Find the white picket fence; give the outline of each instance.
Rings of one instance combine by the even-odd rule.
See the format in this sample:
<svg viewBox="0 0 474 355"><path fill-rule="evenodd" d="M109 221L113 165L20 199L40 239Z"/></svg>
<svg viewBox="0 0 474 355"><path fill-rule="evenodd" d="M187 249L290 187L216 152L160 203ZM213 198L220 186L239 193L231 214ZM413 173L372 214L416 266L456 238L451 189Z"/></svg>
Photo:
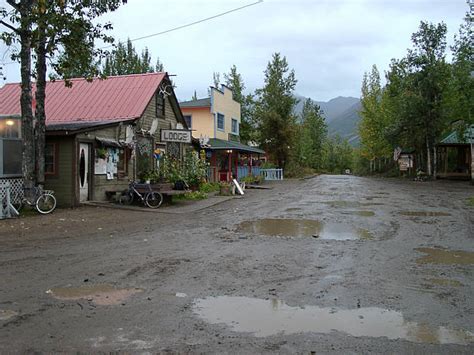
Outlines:
<svg viewBox="0 0 474 355"><path fill-rule="evenodd" d="M19 215L18 211L13 207L13 203L22 197L19 191L18 187L22 187L22 179L15 179L13 180L0 180L0 219L10 218L15 217Z"/></svg>
<svg viewBox="0 0 474 355"><path fill-rule="evenodd" d="M264 178L265 180L270 181L279 180L283 180L283 169L262 169L261 168L260 173Z"/></svg>

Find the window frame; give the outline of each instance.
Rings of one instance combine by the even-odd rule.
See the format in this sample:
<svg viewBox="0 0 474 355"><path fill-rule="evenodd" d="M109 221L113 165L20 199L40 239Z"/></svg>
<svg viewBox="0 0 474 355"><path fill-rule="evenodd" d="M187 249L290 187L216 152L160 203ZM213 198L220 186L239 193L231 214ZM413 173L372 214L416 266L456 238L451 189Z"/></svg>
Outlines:
<svg viewBox="0 0 474 355"><path fill-rule="evenodd" d="M184 120L188 126L188 129L192 129L192 115L183 115ZM190 122L189 126L187 121L186 121L186 117L189 117L189 124Z"/></svg>
<svg viewBox="0 0 474 355"><path fill-rule="evenodd" d="M239 123L237 119L233 118L231 120L231 133L235 135L239 135ZM234 122L235 124L235 128L236 128L234 132Z"/></svg>
<svg viewBox="0 0 474 355"><path fill-rule="evenodd" d="M0 178L7 178L22 177L22 162L20 168L20 172L16 174L8 174L4 173L4 141L13 141L20 142L20 148L22 143L22 135L21 118L17 117L10 117L0 117L0 120L5 121L11 120L15 120L19 122L19 132L18 137L4 137L0 136ZM22 153L20 150L20 162L22 161Z"/></svg>
<svg viewBox="0 0 474 355"><path fill-rule="evenodd" d="M225 131L225 115L223 114L218 112L216 115L216 126L217 130L226 132ZM222 118L222 128L219 127L219 121L220 115Z"/></svg>
<svg viewBox="0 0 474 355"><path fill-rule="evenodd" d="M166 102L164 95L159 91L158 91L155 96L155 114L157 118L164 118L165 116L165 107L166 105L165 100Z"/></svg>
<svg viewBox="0 0 474 355"><path fill-rule="evenodd" d="M58 143L54 142L46 142L45 147L45 163L44 172L45 176L50 177L57 177L58 175L58 161L59 147ZM46 169L46 146L49 146L47 145L52 145L53 165L53 171L51 172L47 172Z"/></svg>
<svg viewBox="0 0 474 355"><path fill-rule="evenodd" d="M131 151L128 147L125 147L121 148L117 148L119 151L119 158L117 166L117 175L120 179L121 178L128 176L128 166L130 159ZM118 163L119 165L122 160L123 162L123 167L119 168ZM122 150L123 159L120 159L120 150Z"/></svg>

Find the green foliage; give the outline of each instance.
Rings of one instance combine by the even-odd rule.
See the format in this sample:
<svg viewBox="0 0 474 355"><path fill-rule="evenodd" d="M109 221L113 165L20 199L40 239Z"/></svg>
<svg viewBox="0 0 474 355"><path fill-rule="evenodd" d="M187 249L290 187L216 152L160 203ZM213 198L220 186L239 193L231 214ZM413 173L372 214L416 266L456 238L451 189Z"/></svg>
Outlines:
<svg viewBox="0 0 474 355"><path fill-rule="evenodd" d="M467 205L474 207L474 196L469 198L467 200Z"/></svg>
<svg viewBox="0 0 474 355"><path fill-rule="evenodd" d="M200 191L190 191L188 192L180 195L176 195L172 198L175 200L200 200L207 199L208 197L207 193Z"/></svg>
<svg viewBox="0 0 474 355"><path fill-rule="evenodd" d="M259 184L263 182L264 180L263 176L259 175L250 175L241 179L240 178L241 182L245 182L247 184Z"/></svg>
<svg viewBox="0 0 474 355"><path fill-rule="evenodd" d="M290 160L290 161L285 171L285 178L302 178L310 176L316 174L316 170L312 168L300 165L294 160Z"/></svg>
<svg viewBox="0 0 474 355"><path fill-rule="evenodd" d="M183 180L190 186L199 186L203 182L204 182L207 175L207 164L204 160L200 159L197 153L193 151L188 151L185 157L182 175L183 175Z"/></svg>
<svg viewBox="0 0 474 355"><path fill-rule="evenodd" d="M215 191L219 191L220 188L218 183L214 183L206 182L204 183L202 183L199 188L199 191L206 193L215 192Z"/></svg>
<svg viewBox="0 0 474 355"><path fill-rule="evenodd" d="M347 140L343 140L339 135L334 137L330 137L326 139L323 145L323 149L322 170L329 173L334 173L339 174L343 173L347 169L353 170L353 149Z"/></svg>
<svg viewBox="0 0 474 355"><path fill-rule="evenodd" d="M230 72L224 74L225 84L227 86L233 91L233 99L241 104L241 121L239 131L240 141L245 144L256 140L254 124L252 116L254 103L253 96L252 94L244 95L245 87L246 89L242 76L237 72L237 68L234 64L230 69Z"/></svg>
<svg viewBox="0 0 474 355"><path fill-rule="evenodd" d="M261 169L273 169L278 167L273 163L268 161L266 161L261 165Z"/></svg>
<svg viewBox="0 0 474 355"><path fill-rule="evenodd" d="M158 171L159 176L162 181L166 181L174 184L179 181L184 181L184 174L182 166L180 160L177 159L167 154L160 159L160 167Z"/></svg>
<svg viewBox="0 0 474 355"><path fill-rule="evenodd" d="M327 126L323 117L320 107L310 99L307 99L304 104L301 116L301 124L296 127L298 138L295 143L296 160L301 167L307 167L313 169L320 169L322 162L322 147L327 135Z"/></svg>
<svg viewBox="0 0 474 355"><path fill-rule="evenodd" d="M196 153L192 151L188 151L183 162L169 155L165 155L160 161L160 168L156 173L158 177L161 181L167 181L171 183L175 183L179 181L184 181L189 186L198 186L203 183L207 175L207 163L199 158Z"/></svg>
<svg viewBox="0 0 474 355"><path fill-rule="evenodd" d="M392 148L386 137L385 133L390 123L389 117L386 113L384 105L386 102L383 97L383 93L380 81L380 76L377 67L374 65L370 74L365 73L362 86L362 94L361 101L362 109L360 112L361 119L359 125L359 134L361 142L361 154L365 157L370 160L377 158L389 156L392 152Z"/></svg>
<svg viewBox="0 0 474 355"><path fill-rule="evenodd" d="M147 73L163 71L163 65L158 58L155 67L151 63L151 56L147 47L139 55L129 38L126 44L119 42L113 51L106 56L103 68L103 74L107 76Z"/></svg>
<svg viewBox="0 0 474 355"><path fill-rule="evenodd" d="M466 23L462 25L453 47L453 61L449 64L446 59L446 39L447 29L445 23L435 24L421 22L418 31L412 35L413 46L404 58L397 60L393 58L386 76L387 84L382 89L378 72L374 66L371 73L364 76L362 87L362 118L359 128L361 140L361 155L372 163L390 158L394 147L413 147L422 158L417 166L432 175L434 162L434 147L445 135L454 128L453 122L463 122L457 126L461 130L474 120L472 112L474 105L472 98L474 93L474 79L471 74L474 69L474 52L472 42L472 31L471 22L472 18L468 13ZM393 165L388 163L386 169Z"/></svg>
<svg viewBox="0 0 474 355"><path fill-rule="evenodd" d="M265 71L264 87L256 91L255 114L257 133L257 141L272 157L273 161L277 162L279 167L284 168L288 161L294 143L295 129L295 118L293 114L293 108L297 101L293 95L293 91L297 82L294 71L290 69L287 60L278 53L274 53Z"/></svg>

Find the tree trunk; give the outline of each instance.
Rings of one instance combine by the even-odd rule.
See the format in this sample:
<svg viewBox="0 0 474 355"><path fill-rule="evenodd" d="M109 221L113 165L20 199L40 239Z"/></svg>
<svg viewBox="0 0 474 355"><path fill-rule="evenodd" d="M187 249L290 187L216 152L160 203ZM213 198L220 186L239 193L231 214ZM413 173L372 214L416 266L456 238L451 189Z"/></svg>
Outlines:
<svg viewBox="0 0 474 355"><path fill-rule="evenodd" d="M20 3L20 12L21 16L20 27L20 35L21 47L20 51L21 71L21 98L20 98L22 125L22 170L25 188L32 188L35 184L35 161L34 140L33 114L32 105L31 70L31 30L30 17L32 5L32 0L25 0Z"/></svg>
<svg viewBox="0 0 474 355"><path fill-rule="evenodd" d="M427 136L426 138L426 151L427 155L426 159L427 171L427 175L430 176L432 175L431 162L431 151L429 141Z"/></svg>
<svg viewBox="0 0 474 355"><path fill-rule="evenodd" d="M438 161L436 145L435 147L434 145L433 150L433 175L434 179L436 179L437 173L437 165Z"/></svg>
<svg viewBox="0 0 474 355"><path fill-rule="evenodd" d="M36 177L38 185L44 185L45 161L45 123L46 117L45 113L46 83L46 27L44 15L37 28L38 36L35 49L36 55L36 72L37 76L35 97L36 99L36 107L35 116L36 120L35 135Z"/></svg>

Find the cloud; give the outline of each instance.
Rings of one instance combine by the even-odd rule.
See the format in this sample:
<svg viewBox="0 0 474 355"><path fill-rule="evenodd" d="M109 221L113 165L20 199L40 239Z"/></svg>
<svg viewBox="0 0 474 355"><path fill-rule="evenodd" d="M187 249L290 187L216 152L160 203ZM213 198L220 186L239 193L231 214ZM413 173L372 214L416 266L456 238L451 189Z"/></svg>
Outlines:
<svg viewBox="0 0 474 355"><path fill-rule="evenodd" d="M406 49L411 46L410 35L416 31L421 20L448 23L449 40L457 30L468 8L464 0L266 0L262 3L182 30L134 42L138 50L148 47L153 57L159 56L168 71L176 75L177 93L180 99L189 99L196 89L200 96L206 95L207 87L212 83L212 72L227 72L234 63L243 76L249 91L263 85L263 72L273 52L280 52L287 57L290 67L294 68L298 79L297 93L319 100L326 100L339 95L359 96L363 73L376 63L381 71L387 69L391 58L400 58L406 54ZM253 2L252 0L176 0L172 1L132 0L115 12L100 19L114 23L113 35L119 39L135 38L169 29ZM9 68L7 72L9 81L19 81L19 75Z"/></svg>

